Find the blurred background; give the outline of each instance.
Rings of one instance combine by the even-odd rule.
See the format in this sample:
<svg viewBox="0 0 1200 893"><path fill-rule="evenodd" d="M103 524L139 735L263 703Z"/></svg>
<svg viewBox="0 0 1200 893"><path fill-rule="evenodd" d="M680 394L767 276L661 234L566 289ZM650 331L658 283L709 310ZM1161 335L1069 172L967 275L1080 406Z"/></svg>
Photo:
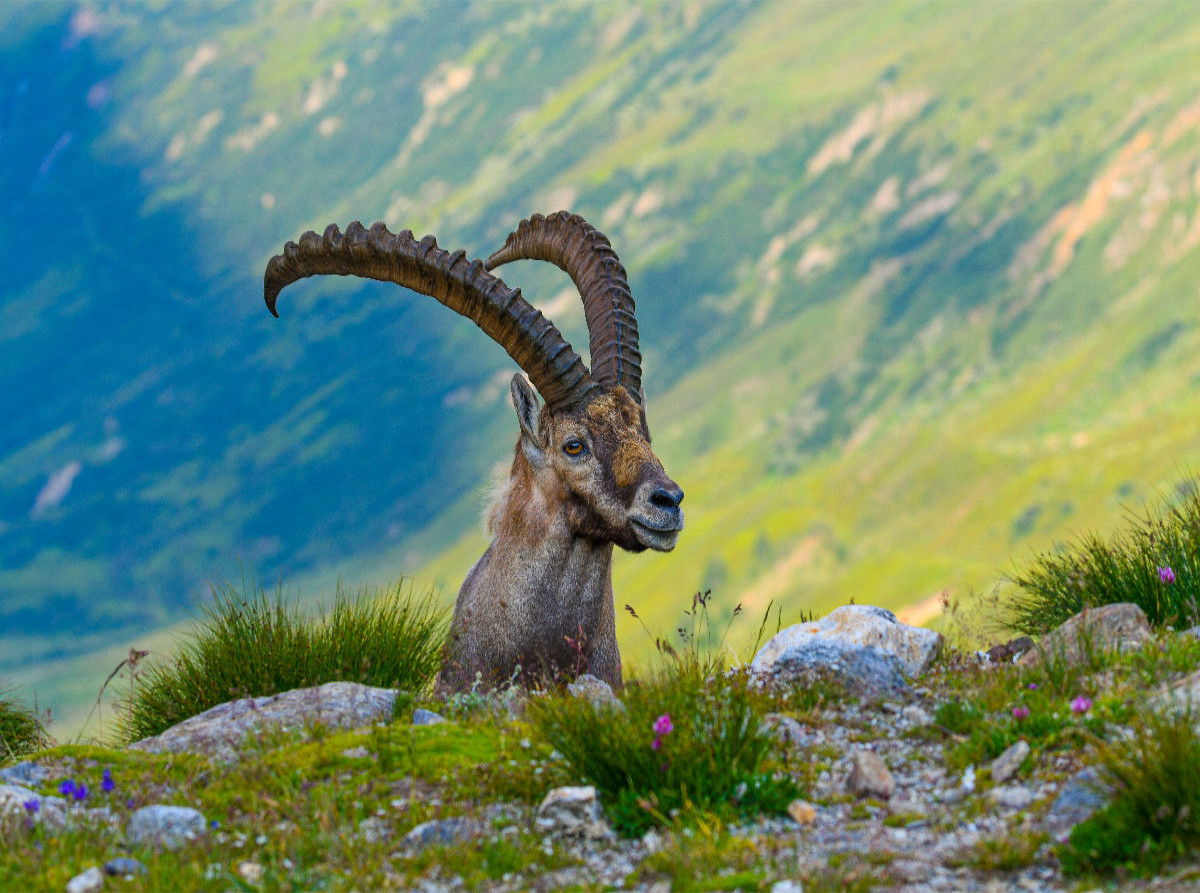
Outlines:
<svg viewBox="0 0 1200 893"><path fill-rule="evenodd" d="M309 602L331 602L335 585L382 587L404 574L448 603L487 542L481 519L489 487L507 471L517 430L506 392L512 361L471 324L427 298L381 284L320 278L288 289L273 320L261 301L264 263L305 229L380 219L486 258L528 214L570 208L607 232L627 268L638 306L650 424L657 453L686 491L687 528L673 554L617 555L614 584L626 663L646 659L653 642L620 608L631 603L655 635L670 635L695 591L712 589L717 624L743 605L730 640L744 654L772 600L786 623L852 601L888 606L912 622L938 624L939 593L969 603L999 584L1013 564L1087 530L1110 530L1154 495L1185 485L1200 453L1200 9L1187 4L253 2L3 3L0 20L0 678L53 715L58 738L76 735L106 676L133 647L162 654L220 580L257 576ZM586 351L582 308L564 273L525 261L501 271Z"/></svg>

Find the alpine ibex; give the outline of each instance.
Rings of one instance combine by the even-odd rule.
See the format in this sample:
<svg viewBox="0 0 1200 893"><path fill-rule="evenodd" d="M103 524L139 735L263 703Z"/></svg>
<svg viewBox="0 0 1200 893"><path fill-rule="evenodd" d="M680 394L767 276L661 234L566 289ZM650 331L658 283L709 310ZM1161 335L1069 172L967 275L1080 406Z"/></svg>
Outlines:
<svg viewBox="0 0 1200 893"><path fill-rule="evenodd" d="M355 221L343 235L332 224L321 237L310 231L269 262L265 276L265 300L273 315L280 290L301 278L321 274L351 275L392 282L432 297L476 323L516 361L545 401L543 408L524 376L515 374L511 392L520 431L508 483L487 517L492 543L466 576L457 598L437 689L450 692L471 686L479 672L488 684L511 677L519 665L532 677L584 669L617 687L622 683L611 579L613 545L632 552L672 550L683 527L682 490L666 473L651 448L644 407L637 325L627 276L607 238L580 217L562 212L523 221L486 263L439 249L432 235L417 241L409 230L395 236L380 222L368 230ZM489 271L517 258L551 261L570 275L582 297L590 339L591 371L550 321Z"/></svg>

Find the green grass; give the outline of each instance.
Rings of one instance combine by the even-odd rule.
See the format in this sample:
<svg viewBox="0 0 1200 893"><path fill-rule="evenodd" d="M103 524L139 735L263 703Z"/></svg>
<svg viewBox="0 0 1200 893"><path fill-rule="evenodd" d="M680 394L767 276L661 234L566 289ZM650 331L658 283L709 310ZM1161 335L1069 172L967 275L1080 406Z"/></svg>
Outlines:
<svg viewBox="0 0 1200 893"><path fill-rule="evenodd" d="M259 584L244 582L240 593L227 583L215 593L213 603L203 608L203 616L173 658L153 664L134 676L122 720L122 735L128 741L157 734L180 721L234 698L263 696L340 680L411 691L422 690L438 670L445 631L445 615L430 595L418 596L402 581L385 591L351 600L338 588L332 611L310 618L284 599L282 584L271 599Z"/></svg>
<svg viewBox="0 0 1200 893"><path fill-rule="evenodd" d="M1151 875L1173 860L1195 859L1200 852L1200 740L1195 727L1195 714L1190 711L1177 713L1146 712L1135 725L1132 737L1102 745L1098 759L1102 781L1113 790L1111 803L1072 830L1066 843L1059 848L1059 857L1066 875L1105 874L1120 869L1140 875Z"/></svg>
<svg viewBox="0 0 1200 893"><path fill-rule="evenodd" d="M22 757L35 752L49 744L49 737L40 719L35 712L13 699L11 690L0 687L0 761Z"/></svg>
<svg viewBox="0 0 1200 893"><path fill-rule="evenodd" d="M1027 569L1014 573L1010 579L1019 589L1008 601L1008 624L1027 634L1044 634L1085 608L1128 601L1142 608L1152 626L1182 628L1200 622L1200 488L1194 476L1181 483L1174 498L1163 497L1143 515L1131 515L1129 527L1106 538L1092 532L1060 551L1038 555Z"/></svg>

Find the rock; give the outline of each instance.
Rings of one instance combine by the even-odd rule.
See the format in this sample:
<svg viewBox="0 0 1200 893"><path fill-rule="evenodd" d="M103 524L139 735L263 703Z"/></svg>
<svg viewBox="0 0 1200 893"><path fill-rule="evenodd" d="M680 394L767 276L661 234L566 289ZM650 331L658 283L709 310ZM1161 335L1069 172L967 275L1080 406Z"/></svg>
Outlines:
<svg viewBox="0 0 1200 893"><path fill-rule="evenodd" d="M989 661L994 663L1011 662L1035 646L1032 638L1028 636L1021 636L1007 642L993 646L985 653Z"/></svg>
<svg viewBox="0 0 1200 893"><path fill-rule="evenodd" d="M1147 703L1151 710L1181 714L1190 712L1194 723L1200 726L1200 671L1196 671L1172 684L1150 698Z"/></svg>
<svg viewBox="0 0 1200 893"><path fill-rule="evenodd" d="M148 871L147 867L139 860L129 857L117 857L108 861L104 864L103 869L106 875L125 877L146 875Z"/></svg>
<svg viewBox="0 0 1200 893"><path fill-rule="evenodd" d="M809 803L801 799L796 799L791 802L787 808L789 816L798 824L802 826L806 826L810 825L815 821L816 815L816 809Z"/></svg>
<svg viewBox="0 0 1200 893"><path fill-rule="evenodd" d="M931 724L932 718L928 712L924 710L920 705L912 704L904 707L901 711L901 719L912 726L922 727Z"/></svg>
<svg viewBox="0 0 1200 893"><path fill-rule="evenodd" d="M348 759L355 759L370 758L371 754L369 750L364 746L359 746L345 749L341 752L341 756Z"/></svg>
<svg viewBox="0 0 1200 893"><path fill-rule="evenodd" d="M94 866L74 877L68 882L66 887L67 893L98 893L104 888L104 874L100 868Z"/></svg>
<svg viewBox="0 0 1200 893"><path fill-rule="evenodd" d="M181 722L160 734L128 745L130 749L161 753L191 752L208 755L220 762L233 762L239 759L242 746L247 737L269 727L300 730L316 722L337 729L356 728L391 719L396 692L390 689L376 688L348 682L332 682L318 687L295 690L276 695L230 701Z"/></svg>
<svg viewBox="0 0 1200 893"><path fill-rule="evenodd" d="M189 807L152 805L136 810L131 817L126 832L126 838L132 844L145 844L174 850L187 843L195 842L207 833L207 823L204 815L197 810Z"/></svg>
<svg viewBox="0 0 1200 893"><path fill-rule="evenodd" d="M468 840L477 835L477 829L474 823L462 816L431 820L414 827L404 836L403 843L408 850L420 850L432 845L445 845Z"/></svg>
<svg viewBox="0 0 1200 893"><path fill-rule="evenodd" d="M44 768L34 762L24 761L11 766L0 769L0 783L13 784L27 787L40 784L48 778L50 773Z"/></svg>
<svg viewBox="0 0 1200 893"><path fill-rule="evenodd" d="M381 817L371 816L359 822L358 829L366 843L373 844L385 841L391 838L393 831L389 823Z"/></svg>
<svg viewBox="0 0 1200 893"><path fill-rule="evenodd" d="M606 682L590 674L583 674L567 685L567 692L577 699L586 699L596 708L611 708L620 711L624 711L624 705L616 696L611 686Z"/></svg>
<svg viewBox="0 0 1200 893"><path fill-rule="evenodd" d="M1179 635L1200 639L1200 625L1197 625L1179 633ZM0 770L0 774L2 774L2 770Z"/></svg>
<svg viewBox="0 0 1200 893"><path fill-rule="evenodd" d="M806 643L819 642L839 643L845 650L853 647L877 649L898 659L903 673L911 678L920 675L940 652L943 642L943 636L935 631L901 624L891 611L878 607L862 605L846 605L835 610L820 620L795 625L780 632L764 645L755 657L752 665L755 670L764 670L789 652L807 647Z"/></svg>
<svg viewBox="0 0 1200 893"><path fill-rule="evenodd" d="M256 886L262 881L264 874L264 867L259 863L251 861L243 861L238 864L236 869L238 874L246 883Z"/></svg>
<svg viewBox="0 0 1200 893"><path fill-rule="evenodd" d="M841 686L849 693L867 699L876 699L906 691L907 686L899 659L874 647L848 646L842 643L826 641L812 641L782 654L772 663L754 668L767 673L775 681L796 685L819 685L826 681L832 681Z"/></svg>
<svg viewBox="0 0 1200 893"><path fill-rule="evenodd" d="M1020 739L1008 748L991 763L991 777L994 784L1000 785L1005 783L1016 775L1025 759L1029 756L1031 750L1028 744L1024 739Z"/></svg>
<svg viewBox="0 0 1200 893"><path fill-rule="evenodd" d="M803 726L796 719L783 714L771 713L764 716L762 722L762 733L775 737L780 743L793 748L802 746L807 739Z"/></svg>
<svg viewBox="0 0 1200 893"><path fill-rule="evenodd" d="M1044 829L1053 837L1060 837L1068 834L1074 826L1086 820L1109 802L1109 795L1095 767L1088 767L1073 776L1063 787L1042 820Z"/></svg>
<svg viewBox="0 0 1200 893"><path fill-rule="evenodd" d="M895 781L881 757L873 751L862 749L855 749L851 759L851 769L847 782L847 791L857 797L866 798L889 799L895 789Z"/></svg>
<svg viewBox="0 0 1200 893"><path fill-rule="evenodd" d="M800 881L791 879L785 879L775 882L770 889L770 893L803 893L803 887Z"/></svg>
<svg viewBox="0 0 1200 893"><path fill-rule="evenodd" d="M535 825L541 832L553 835L582 835L588 837L604 837L607 831L594 786L558 787L550 791L537 809Z"/></svg>
<svg viewBox="0 0 1200 893"><path fill-rule="evenodd" d="M1154 639L1145 615L1141 608L1131 603L1119 603L1084 610L1044 636L1038 644L1019 658L1017 663L1022 666L1038 666L1050 658L1072 665L1083 663L1089 653L1112 651L1126 652L1138 649Z"/></svg>
<svg viewBox="0 0 1200 893"><path fill-rule="evenodd" d="M996 787L988 791L988 798L996 805L1013 809L1026 809L1033 803L1033 794L1028 788L1021 785L1005 785Z"/></svg>
<svg viewBox="0 0 1200 893"><path fill-rule="evenodd" d="M412 721L413 725L430 725L447 722L439 713L423 708L418 708L414 710Z"/></svg>

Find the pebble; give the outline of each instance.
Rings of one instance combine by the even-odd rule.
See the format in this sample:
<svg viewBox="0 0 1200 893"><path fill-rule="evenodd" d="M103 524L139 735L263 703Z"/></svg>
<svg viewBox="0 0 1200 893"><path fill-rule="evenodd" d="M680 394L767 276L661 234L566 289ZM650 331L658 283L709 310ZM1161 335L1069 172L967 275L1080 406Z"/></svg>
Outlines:
<svg viewBox="0 0 1200 893"><path fill-rule="evenodd" d="M1017 774L1022 764L1032 751L1025 739L1021 739L1010 746L991 763L991 777L993 782L998 785L1006 783Z"/></svg>
<svg viewBox="0 0 1200 893"><path fill-rule="evenodd" d="M99 867L93 866L71 879L66 886L67 893L98 893L103 889L105 876L103 872Z"/></svg>
<svg viewBox="0 0 1200 893"><path fill-rule="evenodd" d="M857 797L864 798L890 799L895 789L895 780L880 756L872 751L860 748L855 750L851 758L851 768L847 783L847 791Z"/></svg>
<svg viewBox="0 0 1200 893"><path fill-rule="evenodd" d="M103 870L106 875L124 877L144 875L148 873L147 867L139 860L129 857L117 857L107 861L104 865Z"/></svg>
<svg viewBox="0 0 1200 893"><path fill-rule="evenodd" d="M413 725L430 725L447 722L439 713L423 708L418 708L414 710L412 722Z"/></svg>

